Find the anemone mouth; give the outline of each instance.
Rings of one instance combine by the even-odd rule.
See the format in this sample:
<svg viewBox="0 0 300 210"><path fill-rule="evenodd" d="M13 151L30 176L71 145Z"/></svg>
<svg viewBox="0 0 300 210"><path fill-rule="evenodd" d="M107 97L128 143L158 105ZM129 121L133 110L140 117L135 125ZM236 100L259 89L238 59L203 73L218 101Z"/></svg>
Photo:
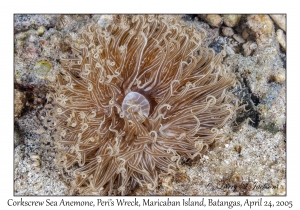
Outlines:
<svg viewBox="0 0 300 210"><path fill-rule="evenodd" d="M139 113L145 115L143 116L148 117L149 115L150 108L150 104L146 97L141 94L137 92L129 92L125 97L122 103L122 109L125 115L128 119L132 119L134 114L136 118L137 117Z"/></svg>

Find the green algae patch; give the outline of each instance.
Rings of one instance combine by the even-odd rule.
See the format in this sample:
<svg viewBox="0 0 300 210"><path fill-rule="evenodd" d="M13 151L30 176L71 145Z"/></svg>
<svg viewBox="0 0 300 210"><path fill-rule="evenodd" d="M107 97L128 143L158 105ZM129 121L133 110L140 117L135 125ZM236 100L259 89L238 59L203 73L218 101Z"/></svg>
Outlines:
<svg viewBox="0 0 300 210"><path fill-rule="evenodd" d="M46 77L48 73L52 67L52 63L51 65L50 61L46 60L41 60L37 62L33 70L34 70L35 74L40 77L42 78Z"/></svg>

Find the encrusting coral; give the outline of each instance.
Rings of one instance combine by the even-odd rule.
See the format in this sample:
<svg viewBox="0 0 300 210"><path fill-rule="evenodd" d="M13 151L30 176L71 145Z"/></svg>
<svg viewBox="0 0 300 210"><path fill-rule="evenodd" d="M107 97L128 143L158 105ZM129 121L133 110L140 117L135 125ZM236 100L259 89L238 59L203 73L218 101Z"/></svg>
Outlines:
<svg viewBox="0 0 300 210"><path fill-rule="evenodd" d="M72 188L74 194L77 189L79 194L126 195L137 185L144 186L151 190L155 189L158 185L159 173L174 173L178 168L181 157L193 158L205 151L212 142L223 137L219 130L234 114L238 106L231 93L226 91L235 83L235 75L221 64L223 53L216 55L212 49L202 46L202 42L205 37L205 32L186 25L178 16L158 15L137 15L129 16L124 15L114 19L112 23L103 27L98 24L89 24L79 33L85 43L79 44L75 42L72 46L73 53L72 58L62 58L62 68L54 85L56 92L48 95L48 103L53 103L55 108L47 113L45 120L49 128L55 129L58 153L57 164L73 177Z"/></svg>

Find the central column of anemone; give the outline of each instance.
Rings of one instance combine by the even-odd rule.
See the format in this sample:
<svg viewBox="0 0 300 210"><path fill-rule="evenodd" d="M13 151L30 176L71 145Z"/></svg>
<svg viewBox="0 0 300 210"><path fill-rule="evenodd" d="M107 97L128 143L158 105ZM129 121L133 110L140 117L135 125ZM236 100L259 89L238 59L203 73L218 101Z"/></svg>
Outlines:
<svg viewBox="0 0 300 210"><path fill-rule="evenodd" d="M181 156L192 158L199 154L210 143L221 136L217 131L233 114L236 106L230 105L232 98L226 91L234 82L234 75L224 70L221 64L222 54L214 56L214 51L201 47L202 33L196 31L192 28L184 26L178 17L168 16L147 16L137 15L131 19L122 15L120 21L103 29L96 25L88 25L81 35L85 42L82 46L75 43L72 47L74 58L62 60L63 69L58 77L56 87L57 92L53 97L56 104L56 123L59 155L58 164L75 177L73 184L74 189L79 188L82 194L93 192L115 194L125 194L138 184L153 189L157 186L158 173L165 172L169 173L174 172Z"/></svg>
<svg viewBox="0 0 300 210"><path fill-rule="evenodd" d="M148 100L141 94L137 92L129 92L131 93L127 94L122 103L122 109L125 115L128 119L132 119L134 114L134 117L135 115L137 119L141 121L143 117L148 117L150 109L150 104Z"/></svg>

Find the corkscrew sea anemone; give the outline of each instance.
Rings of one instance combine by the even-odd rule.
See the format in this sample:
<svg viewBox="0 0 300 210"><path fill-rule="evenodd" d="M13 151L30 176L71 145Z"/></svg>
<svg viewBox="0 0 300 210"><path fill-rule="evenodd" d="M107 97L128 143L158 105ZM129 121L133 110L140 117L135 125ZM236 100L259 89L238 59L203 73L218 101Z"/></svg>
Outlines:
<svg viewBox="0 0 300 210"><path fill-rule="evenodd" d="M223 53L216 55L213 50L203 46L202 42L205 37L205 32L194 28L183 23L179 16L159 15L126 15L117 17L111 24L102 27L97 24L90 24L80 31L80 36L85 42L81 44L74 42L72 46L72 58L62 58L62 68L53 86L57 92L48 95L48 102L54 104L54 109L48 112L46 119L49 127L54 129L58 152L57 163L63 170L73 177L72 186L72 193L110 195L126 195L135 187L139 185L152 190L158 186L158 179L160 174L174 174L180 166L179 160L183 157L191 159L204 152L210 144L224 136L218 131L234 115L237 105L233 100L233 95L226 90L235 83L234 74L221 64Z"/></svg>

